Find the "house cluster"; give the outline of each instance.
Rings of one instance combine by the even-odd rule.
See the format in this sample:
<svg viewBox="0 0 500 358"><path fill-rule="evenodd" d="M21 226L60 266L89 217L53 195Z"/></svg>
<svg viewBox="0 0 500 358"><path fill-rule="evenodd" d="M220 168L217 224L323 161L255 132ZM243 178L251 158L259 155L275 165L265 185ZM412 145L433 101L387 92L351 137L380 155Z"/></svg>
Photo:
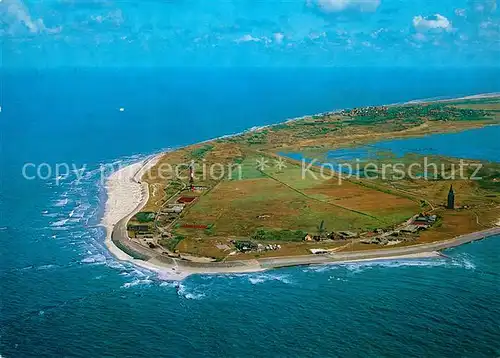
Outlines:
<svg viewBox="0 0 500 358"><path fill-rule="evenodd" d="M158 216L158 222L160 222L162 226L165 226L173 222L178 219L179 215L182 213L185 208L185 204L181 203L175 203L173 204L168 204L159 211ZM163 238L163 233L162 236Z"/></svg>
<svg viewBox="0 0 500 358"><path fill-rule="evenodd" d="M233 245L235 246L237 250L243 253L252 252L253 252L276 251L281 249L281 245L277 244L262 244L258 243L258 244L251 241L232 241Z"/></svg>
<svg viewBox="0 0 500 358"><path fill-rule="evenodd" d="M127 227L127 231L131 233L133 238L142 239L151 239L153 238L153 234L149 225L147 224L129 224Z"/></svg>
<svg viewBox="0 0 500 358"><path fill-rule="evenodd" d="M344 110L339 113L342 115L352 117L366 116L381 115L387 113L388 107L384 106L381 106L377 107L354 108L349 110Z"/></svg>
<svg viewBox="0 0 500 358"><path fill-rule="evenodd" d="M154 235L152 231L150 226L146 224L129 224L127 227L130 236L135 239L140 240L151 248L156 248L157 246L155 243Z"/></svg>
<svg viewBox="0 0 500 358"><path fill-rule="evenodd" d="M304 241L312 242L313 241L320 242L318 241L334 240L332 241L347 240L356 238L360 235L358 233L350 231L338 231L336 232L332 232L328 234L316 235L307 234L304 238Z"/></svg>
<svg viewBox="0 0 500 358"><path fill-rule="evenodd" d="M208 187L204 186L199 186L193 185L192 187L191 185L191 190L194 191L204 191L208 190Z"/></svg>
<svg viewBox="0 0 500 358"><path fill-rule="evenodd" d="M415 239L418 232L429 228L435 224L438 216L421 213L422 214L415 215L402 225L394 229L386 231L381 229L378 229L371 233L365 238L361 240L361 243L367 244L394 245L406 241L411 241Z"/></svg>
<svg viewBox="0 0 500 358"><path fill-rule="evenodd" d="M169 204L161 211L168 214L174 213L172 214L179 214L184 210L185 206L185 204L181 204L178 203L174 204Z"/></svg>
<svg viewBox="0 0 500 358"><path fill-rule="evenodd" d="M429 215L421 213L412 217L412 218L408 220L404 226L397 229L403 233L415 233L419 231L427 229L433 225L434 225L437 219L437 215Z"/></svg>
<svg viewBox="0 0 500 358"><path fill-rule="evenodd" d="M160 222L163 227L167 226L171 224L176 221L189 204L193 202L197 198L190 196L181 196L173 202L165 205L159 212L158 217L158 222ZM164 230L159 230L162 231L162 237L167 237L167 232Z"/></svg>

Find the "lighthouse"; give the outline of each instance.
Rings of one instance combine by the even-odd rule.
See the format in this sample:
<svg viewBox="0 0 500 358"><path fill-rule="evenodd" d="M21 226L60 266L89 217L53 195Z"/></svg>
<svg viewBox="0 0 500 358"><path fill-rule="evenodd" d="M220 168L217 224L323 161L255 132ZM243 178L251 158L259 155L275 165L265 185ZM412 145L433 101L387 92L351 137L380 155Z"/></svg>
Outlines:
<svg viewBox="0 0 500 358"><path fill-rule="evenodd" d="M449 209L453 210L455 207L455 198L454 191L452 186L451 184L450 189L448 195L447 204L446 208Z"/></svg>
<svg viewBox="0 0 500 358"><path fill-rule="evenodd" d="M189 180L190 188L193 192L194 190L194 162L192 162L189 167Z"/></svg>

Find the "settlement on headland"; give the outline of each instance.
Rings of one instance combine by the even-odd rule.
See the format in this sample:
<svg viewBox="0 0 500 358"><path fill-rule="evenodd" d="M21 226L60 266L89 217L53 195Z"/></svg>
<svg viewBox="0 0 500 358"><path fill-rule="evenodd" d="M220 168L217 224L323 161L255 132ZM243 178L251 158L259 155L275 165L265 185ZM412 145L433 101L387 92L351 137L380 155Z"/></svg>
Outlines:
<svg viewBox="0 0 500 358"><path fill-rule="evenodd" d="M318 264L325 264L372 261L381 260L429 258L440 256L437 251L500 234L500 227L466 235L450 240L393 249L388 249L354 252L336 253L320 255L308 255L292 257L283 257L236 261L224 263L202 263L188 262L160 255L156 252L138 244L129 239L126 227L128 219L140 210L147 202L149 194L146 182L140 182L141 176L158 161L161 155L157 155L148 159L128 166L112 174L107 181L106 187L108 195L104 217L102 223L106 228L107 233L105 243L110 252L120 260L129 261L139 266L158 272L165 279L182 279L191 274L200 273L235 273L256 272L274 268L292 266Z"/></svg>
<svg viewBox="0 0 500 358"><path fill-rule="evenodd" d="M500 228L494 228L475 233L460 236L454 239L404 247L387 249L329 253L317 255L287 256L267 258L243 259L238 261L220 262L194 262L170 257L130 239L127 230L127 224L130 219L145 206L149 199L149 192L148 183L141 181L143 174L149 171L161 158L163 154L158 154L138 163L130 165L112 174L107 181L108 198L104 217L102 222L107 231L106 245L115 256L122 260L127 260L144 267L161 272L169 278L181 278L193 273L226 273L253 272L278 267L302 265L353 262L370 260L403 259L430 257L434 257L438 255L437 251L487 237L500 234Z"/></svg>

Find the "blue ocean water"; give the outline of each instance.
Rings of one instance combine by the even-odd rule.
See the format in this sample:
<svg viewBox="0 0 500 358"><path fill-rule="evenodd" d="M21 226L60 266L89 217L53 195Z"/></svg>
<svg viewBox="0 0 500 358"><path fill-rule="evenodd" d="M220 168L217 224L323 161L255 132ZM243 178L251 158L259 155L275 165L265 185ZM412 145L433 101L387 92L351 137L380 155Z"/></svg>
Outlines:
<svg viewBox="0 0 500 358"><path fill-rule="evenodd" d="M0 353L2 357L175 356L452 356L499 356L500 318L500 238L494 238L446 251L451 259L423 260L293 268L248 275L192 276L178 284L159 280L153 273L117 261L104 249L104 230L98 226L106 197L100 179L99 164L132 162L161 149L183 145L306 114L347 107L389 103L429 97L450 97L500 90L499 70L417 70L275 69L130 69L126 70L67 69L2 73L0 127L1 142L0 163L0 270L1 278ZM84 178L78 183L72 176L58 183L53 176L46 180L24 180L21 167L26 163L54 165L63 161L86 167ZM498 152L494 137L488 137L468 152L482 159Z"/></svg>

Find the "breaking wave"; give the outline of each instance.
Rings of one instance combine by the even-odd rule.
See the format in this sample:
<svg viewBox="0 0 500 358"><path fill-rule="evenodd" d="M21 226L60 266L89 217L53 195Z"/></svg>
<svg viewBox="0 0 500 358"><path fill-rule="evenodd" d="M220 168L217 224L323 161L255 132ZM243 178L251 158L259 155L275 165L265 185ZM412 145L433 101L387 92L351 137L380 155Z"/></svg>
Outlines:
<svg viewBox="0 0 500 358"><path fill-rule="evenodd" d="M472 260L471 256L467 254L460 254L455 257L447 258L423 259L406 259L400 260L396 259L390 260L384 260L364 262L359 262L336 264L335 263L317 266L311 266L302 270L304 272L328 272L341 269L345 269L352 273L357 273L376 268L389 268L412 267L432 268L432 267L455 268L461 268L470 270L474 270L476 267Z"/></svg>
<svg viewBox="0 0 500 358"><path fill-rule="evenodd" d="M153 283L153 280L152 280L148 278L144 279L137 279L131 282L127 282L120 287L124 288L128 288L136 286L147 286Z"/></svg>
<svg viewBox="0 0 500 358"><path fill-rule="evenodd" d="M176 286L177 292L179 296L189 300L199 300L205 297L205 293L197 291L196 289L190 290L189 291L185 284L179 283L177 287Z"/></svg>
<svg viewBox="0 0 500 358"><path fill-rule="evenodd" d="M248 280L251 284L255 285L267 282L277 281L286 284L290 284L293 282L289 279L288 275L269 273L264 273L266 274L252 275L248 276Z"/></svg>

